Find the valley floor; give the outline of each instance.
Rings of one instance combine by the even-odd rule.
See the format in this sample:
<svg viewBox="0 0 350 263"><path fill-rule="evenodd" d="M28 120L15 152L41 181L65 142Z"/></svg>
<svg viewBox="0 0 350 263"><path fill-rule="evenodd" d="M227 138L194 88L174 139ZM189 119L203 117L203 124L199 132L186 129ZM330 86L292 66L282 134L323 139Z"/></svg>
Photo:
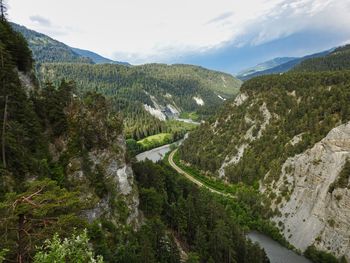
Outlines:
<svg viewBox="0 0 350 263"><path fill-rule="evenodd" d="M300 262L310 263L311 261L300 255L299 255L292 250L286 248L268 236L262 233L252 231L247 235L253 242L257 242L267 253L269 259L271 263L276 263L283 262L287 263ZM203 187L207 189L211 192L220 195L224 197L235 198L233 195L223 191L217 190L212 187L205 182L195 177L189 172L184 171L181 167L178 166L174 157L178 149L174 149L168 156L167 160L170 166L193 183L199 187Z"/></svg>

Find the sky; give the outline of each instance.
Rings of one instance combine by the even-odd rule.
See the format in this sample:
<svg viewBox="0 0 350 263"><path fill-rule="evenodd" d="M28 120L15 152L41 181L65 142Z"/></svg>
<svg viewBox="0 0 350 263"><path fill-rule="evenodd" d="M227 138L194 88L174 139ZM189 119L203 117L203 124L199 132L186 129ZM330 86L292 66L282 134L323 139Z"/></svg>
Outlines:
<svg viewBox="0 0 350 263"><path fill-rule="evenodd" d="M233 73L275 57L301 56L321 51L350 42L350 0L101 0L97 1L87 0L7 0L9 20L50 36L73 47L90 50L109 58L134 64L153 63L184 63L200 65L212 69Z"/></svg>

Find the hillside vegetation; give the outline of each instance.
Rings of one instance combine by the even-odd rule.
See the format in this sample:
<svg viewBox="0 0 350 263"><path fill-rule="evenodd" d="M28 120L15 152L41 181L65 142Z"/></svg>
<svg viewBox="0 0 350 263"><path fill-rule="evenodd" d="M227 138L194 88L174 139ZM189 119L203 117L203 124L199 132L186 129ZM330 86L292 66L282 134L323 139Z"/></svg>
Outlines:
<svg viewBox="0 0 350 263"><path fill-rule="evenodd" d="M106 58L100 55L90 51L71 47L48 36L14 23L10 23L12 28L17 32L21 33L27 41L32 52L36 63L51 62L59 62L82 63L91 63L95 64L110 63L115 64L130 65L129 63L116 61Z"/></svg>
<svg viewBox="0 0 350 263"><path fill-rule="evenodd" d="M75 52L68 46L45 35L16 24L11 23L11 27L17 32L21 33L27 41L31 50L32 50L34 59L37 63L46 62L61 62L84 63L94 63L91 59L81 56Z"/></svg>
<svg viewBox="0 0 350 263"><path fill-rule="evenodd" d="M236 76L241 80L245 81L255 77L273 74L279 74L287 72L292 70L304 61L306 61L315 58L313 59L321 58L328 55L331 51L332 50L327 50L325 51L309 55L302 57L293 58L285 62L279 64L275 66L269 67L269 68L256 71L247 74L241 75ZM258 65L257 68L259 68Z"/></svg>
<svg viewBox="0 0 350 263"><path fill-rule="evenodd" d="M223 99L232 97L237 93L241 82L227 74L212 71L199 67L184 65L174 65L170 66L159 64L153 64L131 67L107 64L101 65L62 63L45 63L40 66L39 75L42 82L55 81L62 78L75 81L79 94L92 90L104 95L112 100L114 109L122 112L125 119L125 128L127 136L137 140L160 132L168 132L163 121L168 118L178 117L183 112L195 112L202 119L212 115L218 106L223 103Z"/></svg>
<svg viewBox="0 0 350 263"><path fill-rule="evenodd" d="M200 176L212 181L215 177L235 186L242 184L250 185L266 198L264 204L274 212L271 218L288 242L302 251L315 262L345 262L350 258L348 243L341 241L349 238L348 221L343 219L349 217L350 212L347 208L349 192L348 176L350 151L349 145L350 115L350 73L348 65L348 53L349 47L345 46L322 58L313 58L302 63L293 71L280 75L270 75L253 78L243 84L240 95L228 101L215 116L191 133L189 137L182 145L179 150L180 157L185 164L189 164L200 170Z"/></svg>
<svg viewBox="0 0 350 263"><path fill-rule="evenodd" d="M313 71L329 71L346 70L350 70L350 44L342 47L337 48L331 53L324 57L314 58L304 61L292 70L302 72Z"/></svg>
<svg viewBox="0 0 350 263"><path fill-rule="evenodd" d="M225 166L225 177L232 182L238 182L242 181L251 184L260 179L273 167L272 171L278 174L281 165L287 158L303 151L324 137L336 125L350 120L350 108L347 102L350 98L350 71L329 73L296 73L279 76L275 75L259 77L246 82L242 88L242 93L249 97L240 105L231 101L225 105L213 120L201 126L198 130L194 131L180 149L181 157L185 160L197 166L203 170L219 174L219 170L223 163L236 156L240 156L237 161ZM294 145L288 143L297 135L301 136L302 140ZM241 146L246 144L244 153L239 154ZM268 123L265 111L270 113Z"/></svg>
<svg viewBox="0 0 350 263"><path fill-rule="evenodd" d="M148 136L164 132L176 133L166 121L166 120L188 115L195 116L199 119L204 119L212 115L223 101L237 94L242 82L230 75L190 65L175 65L151 64L134 67L127 63L110 60L90 51L70 47L45 35L13 23L11 25L15 31L22 33L28 42L36 62L36 68L41 86L48 82L58 85L61 79L75 82L77 88L75 92L80 96L86 92L91 91L98 92L113 101L112 105L114 109L122 113L124 120L124 129L128 138L139 140ZM187 129L181 129L181 133L185 133Z"/></svg>
<svg viewBox="0 0 350 263"><path fill-rule="evenodd" d="M76 96L74 83L62 80L38 86L33 70L33 60L25 39L13 30L5 19L0 19L0 53L1 117L0 207L0 261L11 262L120 262L159 262L163 263L192 262L267 262L265 253L257 246L246 240L243 230L234 222L230 211L210 194L197 188L180 178L168 167L163 164L141 163L134 166L137 184L130 164L127 160L126 145L123 135L123 122L109 100L94 91Z"/></svg>

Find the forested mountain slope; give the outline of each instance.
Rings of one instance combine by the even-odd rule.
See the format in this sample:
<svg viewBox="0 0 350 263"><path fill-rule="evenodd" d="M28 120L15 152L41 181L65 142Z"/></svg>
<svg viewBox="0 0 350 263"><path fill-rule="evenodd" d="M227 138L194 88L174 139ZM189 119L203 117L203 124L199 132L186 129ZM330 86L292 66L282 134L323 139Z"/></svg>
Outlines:
<svg viewBox="0 0 350 263"><path fill-rule="evenodd" d="M76 81L79 93L94 90L112 99L114 108L124 113L127 134L138 137L138 134L148 133L150 135L163 130L161 121L178 117L185 112L194 112L201 118L205 118L215 112L216 108L222 104L224 100L237 94L241 82L230 75L205 69L200 67L185 65L174 65L152 64L130 67L119 65L106 64L100 65L61 63L43 63L39 69L39 75L42 82L53 81L63 78Z"/></svg>
<svg viewBox="0 0 350 263"><path fill-rule="evenodd" d="M256 245L247 240L242 230L233 219L231 211L210 194L197 188L179 177L165 164L140 163L134 166L139 189L136 184L133 171L127 159L125 140L122 133L123 125L118 113L112 109L110 101L96 92L89 92L78 97L73 95L76 91L73 82L60 81L56 87L51 83L38 87L33 73L31 53L24 38L13 30L6 20L0 20L0 51L1 115L0 124L2 128L0 175L0 261L11 262L45 262L62 261L62 256L66 262L93 262L96 254L101 256L97 262L165 262L174 263L187 261L267 263L266 254ZM183 252L180 261L180 248Z"/></svg>
<svg viewBox="0 0 350 263"><path fill-rule="evenodd" d="M129 63L125 62L115 61L104 57L98 54L88 50L85 50L77 48L71 48L74 52L80 55L80 56L89 58L96 64L104 64L108 63L113 64L118 64L122 65L131 66Z"/></svg>
<svg viewBox="0 0 350 263"><path fill-rule="evenodd" d="M294 57L278 57L273 59L260 63L255 66L243 70L236 75L237 78L242 80L246 80L251 78L256 75L258 75L260 71L261 72L274 68L278 66L286 63L293 60L298 59Z"/></svg>
<svg viewBox="0 0 350 263"><path fill-rule="evenodd" d="M314 58L304 61L292 70L302 72L309 71L334 71L347 69L348 71L350 68L350 45L345 45L345 46L337 48L331 53L324 57Z"/></svg>
<svg viewBox="0 0 350 263"><path fill-rule="evenodd" d="M31 53L24 38L13 30L6 20L0 22L1 84L1 108L2 144L0 171L0 223L0 250L2 255L6 252L5 258L11 261L31 262L36 249L55 233L63 237L70 235L74 230L79 231L83 228L88 228L90 223L105 221L124 229L139 226L138 194L130 165L126 161L125 141L122 134L123 125L121 120L111 112L107 102L101 95L91 93L81 98L74 98L72 92L74 88L73 83L62 82L56 87L49 85L41 88L37 86L33 72Z"/></svg>
<svg viewBox="0 0 350 263"><path fill-rule="evenodd" d="M229 100L214 119L204 124L197 130L192 132L180 149L181 158L187 162L224 180L233 183L241 182L257 186L271 201L271 208L275 210L275 216L271 219L277 222L284 236L299 249L303 250L312 245L321 250L327 250L340 257L345 255L348 260L350 256L350 248L345 241L350 237L346 230L350 225L349 221L350 211L345 207L350 191L347 182L349 174L344 165L350 156L349 140L350 126L346 125L350 120L350 71L336 71L334 72L296 73L258 77L250 80L243 84L240 95L234 100Z"/></svg>
<svg viewBox="0 0 350 263"><path fill-rule="evenodd" d="M58 84L59 80L63 79L76 81L77 91L80 95L88 91L96 91L113 100L113 108L123 113L125 132L129 138L139 139L162 132L181 133L186 132L182 126L174 130L174 125L165 122L165 120L191 115L200 120L213 114L218 106L222 104L224 100L233 96L238 93L241 81L228 74L212 71L199 67L188 65L172 65L152 64L132 67L128 63L112 61L92 52L70 47L45 35L15 24L11 24L16 31L23 33L27 40L37 62L37 71L42 84L48 81Z"/></svg>
<svg viewBox="0 0 350 263"><path fill-rule="evenodd" d="M37 63L48 62L59 62L82 63L97 63L95 64L109 63L126 65L130 65L125 62L120 62L111 60L101 56L100 55L90 51L71 47L67 45L49 37L46 35L27 28L23 26L14 23L10 23L14 30L22 34L28 42L29 46L33 53L34 58Z"/></svg>
<svg viewBox="0 0 350 263"><path fill-rule="evenodd" d="M10 23L14 30L22 34L28 42L29 46L33 53L34 58L37 63L46 62L61 62L84 63L94 63L91 59L81 56L75 52L68 46L43 34L37 32L26 28L26 27L13 23Z"/></svg>
<svg viewBox="0 0 350 263"><path fill-rule="evenodd" d="M321 57L321 58L329 54L332 50L333 49L325 51L322 52L309 55L302 57L292 59L288 61L269 68L264 70L259 70L259 71L248 74L237 76L240 79L245 81L250 79L254 77L272 74L278 74L287 72L291 70L298 65L304 61L313 58L317 58Z"/></svg>

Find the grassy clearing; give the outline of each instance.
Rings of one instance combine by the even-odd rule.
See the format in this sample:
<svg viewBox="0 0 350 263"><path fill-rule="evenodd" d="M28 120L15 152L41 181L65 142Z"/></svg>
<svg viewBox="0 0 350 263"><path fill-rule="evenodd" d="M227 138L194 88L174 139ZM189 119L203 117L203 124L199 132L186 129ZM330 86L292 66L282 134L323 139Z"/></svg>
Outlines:
<svg viewBox="0 0 350 263"><path fill-rule="evenodd" d="M138 141L137 144L143 149L150 149L166 144L171 143L173 140L173 135L169 133L162 133L150 136Z"/></svg>
<svg viewBox="0 0 350 263"><path fill-rule="evenodd" d="M192 119L194 121L199 121L200 119L199 115L195 112L183 112L180 114L180 118L187 119Z"/></svg>
<svg viewBox="0 0 350 263"><path fill-rule="evenodd" d="M165 122L166 127L165 132L150 136L137 141L132 138L128 138L126 141L128 152L130 156L135 156L140 153L145 151L178 141L178 140L182 139L187 132L193 130L199 126L197 125L174 120L169 120Z"/></svg>

